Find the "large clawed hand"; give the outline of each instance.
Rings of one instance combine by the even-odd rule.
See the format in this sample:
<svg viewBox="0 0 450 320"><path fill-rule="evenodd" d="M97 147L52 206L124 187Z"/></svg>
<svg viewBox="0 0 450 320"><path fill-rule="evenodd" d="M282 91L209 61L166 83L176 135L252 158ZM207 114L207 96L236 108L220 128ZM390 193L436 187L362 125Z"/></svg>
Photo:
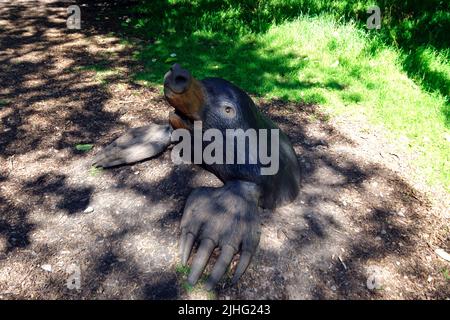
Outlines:
<svg viewBox="0 0 450 320"><path fill-rule="evenodd" d="M188 283L194 286L202 274L211 254L216 247L221 247L221 253L206 284L206 289L211 290L224 275L236 252L241 251L241 256L232 280L233 284L237 282L248 266L252 256L258 245L260 237L260 225L258 217L258 204L259 193L256 185L250 182L238 181L232 181L219 188L200 188L193 191L187 200L181 224L182 232L180 250L183 265L186 265L196 238L199 242L199 246L193 261L191 271L188 277Z"/></svg>

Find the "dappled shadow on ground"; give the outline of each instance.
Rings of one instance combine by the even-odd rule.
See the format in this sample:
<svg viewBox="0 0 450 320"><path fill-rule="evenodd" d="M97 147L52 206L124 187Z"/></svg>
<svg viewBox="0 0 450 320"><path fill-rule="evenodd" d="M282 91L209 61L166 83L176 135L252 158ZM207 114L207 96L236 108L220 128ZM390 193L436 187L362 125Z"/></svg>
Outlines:
<svg viewBox="0 0 450 320"><path fill-rule="evenodd" d="M94 84L79 85L86 79L82 75L70 71L72 66L91 62L96 59L87 49L86 44L80 43L76 51L63 51L55 52L55 48L80 39L75 33L65 30L65 8L68 3L54 3L50 6L42 6L32 15L29 11L39 5L36 1L2 4L2 32L0 42L2 49L0 56L0 96L2 103L0 111L1 120L0 151L2 166L2 176L4 181L15 178L7 173L14 170L14 158L38 150L44 150L44 154L56 150L68 149L72 151L74 141L88 141L95 138L100 129L106 132L120 123L116 114L103 110L103 104L108 98L109 94L98 85ZM18 204L13 201L2 201L3 208L7 216L3 215L0 229L0 233L8 235L8 248L21 247L28 243L27 234L33 227L28 221L26 204ZM25 188L53 191L63 189L65 175L60 175L51 185L40 179L27 182ZM77 197L88 197L89 189L71 190ZM68 201L62 200L60 208L73 207ZM10 234L19 234L15 239ZM81 205L76 197L74 201ZM7 222L16 220L13 224Z"/></svg>
<svg viewBox="0 0 450 320"><path fill-rule="evenodd" d="M85 23L86 31L74 32L65 30L65 9L69 2L54 2L35 11L34 4L13 3L1 9L9 25L2 26L1 46L7 48L0 56L0 94L9 102L0 109L1 131L0 145L2 169L0 173L0 296L6 298L34 297L51 298L129 298L172 299L189 296L184 286L185 276L176 272L178 261L176 254L179 233L178 229L184 202L192 188L201 185L217 185L218 180L199 169L188 166L173 167L168 152L150 161L97 173L88 173L91 154L81 154L74 149L74 144L94 142L97 150L130 125L163 121L168 110L156 88L144 92L138 84L128 83L131 74L126 72L95 82L96 69L127 66L128 51L117 51L114 55L102 56L108 47L116 45L115 40L103 44L84 42L85 37L94 37L96 32ZM218 297L253 298L359 298L399 297L393 292L369 291L365 286L368 275L367 264L374 264L398 277L410 277L400 287L394 278L388 284L404 293L404 297L441 297L445 290L424 289L421 295L403 290L426 282L428 274L436 272L431 265L416 263L418 253L427 252L427 244L421 240L421 230L433 217L428 215L429 205L425 197L411 187L394 172L353 152L358 149L358 143L327 122L327 118L314 105L260 100L261 110L278 123L294 144L301 166L301 193L295 202L272 213L264 212L261 247L250 268L239 284L233 288L226 279L217 292ZM261 61L253 48L258 44L238 44L229 50L231 59L243 54L255 63L244 70L233 70L232 62L218 70L205 68L196 76L234 74L239 85L239 73L251 72L255 79L252 89L257 92L257 84L264 76L261 64L281 73L288 70L284 56L277 56ZM82 285L80 290L69 290L65 285L68 275L65 267L74 263L82 268ZM118 95L122 98L138 93L137 99L119 101L119 107L108 105ZM114 93L116 83L126 83L131 89ZM194 70L208 59L205 52L190 69ZM53 272L43 272L40 267L48 262L55 266ZM191 38L192 45L213 39ZM152 82L163 76L155 69ZM91 205L96 211L85 211Z"/></svg>
<svg viewBox="0 0 450 320"><path fill-rule="evenodd" d="M103 105L110 95L99 84L83 83L88 78L73 71L72 67L95 63L97 57L88 51L87 44L82 42L71 51L61 50L61 46L80 40L76 33L68 31L65 27L65 4L54 4L55 8L46 7L34 16L29 16L29 7L37 4L19 4L3 9L7 21L14 24L15 28L2 33L1 46L6 49L0 57L2 77L0 83L2 99L7 102L2 108L2 135L0 143L2 157L23 154L37 148L52 147L44 144L50 135L56 137L50 142L56 142L58 149L68 148L76 140L92 140L100 130L107 130L118 124L118 115L103 110ZM72 102L81 102L82 107L74 106ZM51 51L60 46L59 52ZM41 118L44 114L46 119Z"/></svg>
<svg viewBox="0 0 450 320"><path fill-rule="evenodd" d="M46 289L39 293L30 288L9 290L10 284L15 281L6 270L15 263L25 263L35 268L62 248L49 242L32 241L45 227L46 222L51 225L51 218L36 217L42 209L48 212L63 212L72 217L83 212L91 201L95 190L88 186L73 183L74 177L66 171L68 163L83 157L82 153L75 149L75 144L108 141L112 134L130 125L122 120L130 101L138 108L146 103L145 99L155 97L151 89L140 90L142 101L137 102L127 98L131 95L122 96L116 107L106 106L113 98L112 91L120 89L119 85L128 86L136 90L142 89L138 84L130 82L127 73L133 66L128 49L120 45L118 38L100 39L96 38L97 31L87 22L95 19L96 12L83 11L83 30L70 30L66 28L67 8L73 1L19 1L1 4L0 69L0 162L0 263L2 267L0 282L1 294L10 294L14 297L31 297L41 294L49 298L65 295L70 298L73 292L64 289L64 282L56 276L36 281L35 285L41 284ZM106 253L99 252L97 258L99 267L92 270L94 275L107 274L109 269L103 266L112 264ZM101 79L97 79L101 71L115 70ZM64 230L54 230L62 242ZM149 114L143 109L135 113L143 117ZM174 298L173 292L165 292L163 296ZM154 298L158 296L156 291L147 295ZM100 278L92 282L102 283ZM97 289L93 283L91 291ZM22 272L17 268L18 275ZM27 280L32 281L31 275Z"/></svg>

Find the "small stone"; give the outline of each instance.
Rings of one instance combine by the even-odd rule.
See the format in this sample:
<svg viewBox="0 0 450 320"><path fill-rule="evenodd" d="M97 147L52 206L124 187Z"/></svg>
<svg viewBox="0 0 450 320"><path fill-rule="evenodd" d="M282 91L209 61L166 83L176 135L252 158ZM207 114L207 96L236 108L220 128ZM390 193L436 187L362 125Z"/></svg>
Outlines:
<svg viewBox="0 0 450 320"><path fill-rule="evenodd" d="M337 289L336 286L332 285L334 286L331 286L331 290L334 291L338 290Z"/></svg>
<svg viewBox="0 0 450 320"><path fill-rule="evenodd" d="M429 276L427 280L427 282L431 282L433 279L433 277Z"/></svg>
<svg viewBox="0 0 450 320"><path fill-rule="evenodd" d="M52 266L49 264L43 264L45 265L41 265L41 268L46 271L48 272L52 272Z"/></svg>
<svg viewBox="0 0 450 320"><path fill-rule="evenodd" d="M385 235L387 233L385 229L382 229L381 232L382 235Z"/></svg>
<svg viewBox="0 0 450 320"><path fill-rule="evenodd" d="M90 206L88 207L84 210L84 213L92 213L94 210L94 208Z"/></svg>
<svg viewBox="0 0 450 320"><path fill-rule="evenodd" d="M382 280L380 276L376 274L373 274L369 276L366 282L366 285L369 290L374 290L381 289L382 285Z"/></svg>
<svg viewBox="0 0 450 320"><path fill-rule="evenodd" d="M280 227L278 230L277 228L277 238L280 239L284 238L285 237L284 230L283 231Z"/></svg>
<svg viewBox="0 0 450 320"><path fill-rule="evenodd" d="M137 171L133 173L135 174L136 175L137 175L141 172Z"/></svg>
<svg viewBox="0 0 450 320"><path fill-rule="evenodd" d="M171 52L170 57L176 57L177 56L176 53L172 53Z"/></svg>
<svg viewBox="0 0 450 320"><path fill-rule="evenodd" d="M377 241L381 241L382 239L382 238L378 236L374 239Z"/></svg>
<svg viewBox="0 0 450 320"><path fill-rule="evenodd" d="M450 142L450 134L446 134L445 137L446 141L449 142Z"/></svg>
<svg viewBox="0 0 450 320"><path fill-rule="evenodd" d="M400 136L399 139L399 141L405 144L408 144L409 142L409 138L403 135L404 136Z"/></svg>
<svg viewBox="0 0 450 320"><path fill-rule="evenodd" d="M402 216L400 217L405 217L404 211L402 208L398 213L397 211L397 215Z"/></svg>
<svg viewBox="0 0 450 320"><path fill-rule="evenodd" d="M333 68L337 68L335 67L339 66L339 62L337 59L331 66Z"/></svg>

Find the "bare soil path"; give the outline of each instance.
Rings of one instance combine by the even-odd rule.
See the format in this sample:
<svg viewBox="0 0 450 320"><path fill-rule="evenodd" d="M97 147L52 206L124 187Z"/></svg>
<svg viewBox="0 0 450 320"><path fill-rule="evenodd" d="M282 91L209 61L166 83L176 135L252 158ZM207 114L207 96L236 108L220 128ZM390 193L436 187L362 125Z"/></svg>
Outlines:
<svg viewBox="0 0 450 320"><path fill-rule="evenodd" d="M249 269L237 286L232 287L226 280L215 293L209 294L198 288L186 288L184 270L180 268L177 253L180 220L184 202L194 186L221 184L213 175L193 166L173 166L168 152L153 160L126 167L99 172L92 171L89 165L95 152L129 127L166 121L170 109L164 101L159 88L146 87L132 81L130 76L140 65L131 59L133 48L121 43L117 37L85 24L80 31L66 30L66 8L73 2L41 1L0 1L0 299L39 298L82 298L187 299L192 298L285 299L416 298L441 299L450 298L449 263L434 253L438 247L450 253L449 218L449 196L442 191L429 189L415 179L408 154L390 145L379 131L369 126L363 119L353 122L337 118L326 120L317 107L274 101L259 101L262 108L291 138L300 161L302 174L301 193L295 202L272 213L264 212L260 248ZM81 272L81 288L71 290L66 285L75 265ZM94 150L83 154L74 148L79 143L94 143ZM81 6L82 12L93 12L91 7Z"/></svg>

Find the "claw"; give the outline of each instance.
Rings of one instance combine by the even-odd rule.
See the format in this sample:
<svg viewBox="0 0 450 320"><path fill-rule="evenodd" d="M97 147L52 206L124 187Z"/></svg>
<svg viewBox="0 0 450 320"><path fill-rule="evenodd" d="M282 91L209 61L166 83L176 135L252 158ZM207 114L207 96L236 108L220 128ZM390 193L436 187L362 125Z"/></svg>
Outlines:
<svg viewBox="0 0 450 320"><path fill-rule="evenodd" d="M189 284L194 285L202 274L212 252L216 246L220 246L221 252L205 285L207 290L212 290L225 273L237 251L243 251L233 279L234 283L240 278L247 268L258 245L260 236L259 229L258 209L259 190L256 184L238 180L228 182L223 187L215 188L200 188L193 191L187 200L181 223L182 230L180 252L183 264L187 263L195 239L200 239L200 245L194 258L188 280Z"/></svg>
<svg viewBox="0 0 450 320"><path fill-rule="evenodd" d="M191 285L195 285L203 271L208 261L210 256L216 245L211 239L206 238L201 241L199 249L198 249L193 262L190 275L188 277L188 283Z"/></svg>
<svg viewBox="0 0 450 320"><path fill-rule="evenodd" d="M220 255L206 284L205 287L208 291L212 290L217 283L222 277L225 273L227 268L231 262L233 257L235 253L235 249L232 247L228 245L226 245L222 250L221 254Z"/></svg>
<svg viewBox="0 0 450 320"><path fill-rule="evenodd" d="M188 259L194 243L195 238L193 234L192 233L183 231L183 233L180 248L180 254L182 258L182 265L186 265Z"/></svg>
<svg viewBox="0 0 450 320"><path fill-rule="evenodd" d="M232 285L236 284L242 275L246 270L251 260L252 255L250 252L246 251L242 252L239 262L232 280Z"/></svg>

